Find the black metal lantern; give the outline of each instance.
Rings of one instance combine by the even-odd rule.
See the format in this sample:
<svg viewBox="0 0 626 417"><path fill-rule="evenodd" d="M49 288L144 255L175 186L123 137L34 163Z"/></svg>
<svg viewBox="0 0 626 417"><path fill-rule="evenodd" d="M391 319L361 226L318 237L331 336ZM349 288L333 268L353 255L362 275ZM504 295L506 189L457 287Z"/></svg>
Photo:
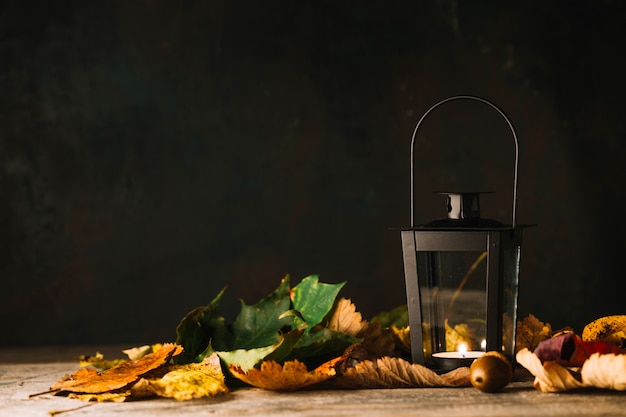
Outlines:
<svg viewBox="0 0 626 417"><path fill-rule="evenodd" d="M517 299L523 226L516 225L517 181L519 147L516 133L510 121L499 108L487 100L473 96L454 96L435 103L419 120L414 130L411 143L411 227L401 229L412 357L412 361L442 371L468 365L486 351L499 350L513 360L515 348L515 328L517 309ZM436 108L451 101L461 99L479 101L496 110L506 121L513 135L515 147L512 218L512 225L505 225L497 221L480 217L479 192L447 192L447 218L420 225L414 224L414 147L418 130L424 119Z"/></svg>

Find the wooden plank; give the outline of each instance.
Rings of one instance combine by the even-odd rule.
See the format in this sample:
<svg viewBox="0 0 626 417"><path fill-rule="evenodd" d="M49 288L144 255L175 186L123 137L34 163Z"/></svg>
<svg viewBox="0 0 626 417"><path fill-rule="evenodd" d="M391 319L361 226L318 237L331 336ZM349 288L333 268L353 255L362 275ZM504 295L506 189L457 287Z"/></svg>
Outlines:
<svg viewBox="0 0 626 417"><path fill-rule="evenodd" d="M479 417L500 416L626 416L626 394L619 392L592 390L559 394L547 394L536 391L532 386L532 379L524 372L516 371L516 381L497 394L485 394L473 388L436 388L361 390L314 390L289 393L279 393L250 388L235 389L229 394L216 398L181 402L165 399L151 399L126 403L84 403L80 401L46 395L37 396L29 399L29 395L44 391L65 374L75 371L79 365L74 361L57 362L53 361L45 363L0 363L0 416L44 416L54 410L65 410L88 406L62 415L73 416L176 416L240 416L244 415L263 416L290 416L294 417L327 416L339 417L348 416L475 416Z"/></svg>

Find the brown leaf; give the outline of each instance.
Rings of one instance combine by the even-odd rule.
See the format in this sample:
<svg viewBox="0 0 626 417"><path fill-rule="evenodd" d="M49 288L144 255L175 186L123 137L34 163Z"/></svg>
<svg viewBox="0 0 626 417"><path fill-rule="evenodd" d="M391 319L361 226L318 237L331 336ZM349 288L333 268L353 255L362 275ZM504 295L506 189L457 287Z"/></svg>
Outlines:
<svg viewBox="0 0 626 417"><path fill-rule="evenodd" d="M327 327L331 330L338 332L342 332L352 337L359 337L360 333L364 331L368 326L368 322L362 319L362 314L356 311L356 307L349 299L341 298L336 303L333 313L330 318Z"/></svg>
<svg viewBox="0 0 626 417"><path fill-rule="evenodd" d="M327 325L329 329L337 332L344 333L350 336L363 339L362 344L373 358L391 354L395 348L395 344L391 335L387 332L383 332L380 323L371 323L362 319L362 314L356 311L356 307L349 299L343 298L338 300Z"/></svg>
<svg viewBox="0 0 626 417"><path fill-rule="evenodd" d="M77 393L101 393L120 389L138 380L143 375L154 369L158 368L169 361L172 357L182 352L182 346L175 344L170 343L164 344L161 349L156 352L147 355L136 361L128 361L100 373L91 368L82 368L77 371L68 378L63 379L54 384L50 389L54 390L67 391Z"/></svg>
<svg viewBox="0 0 626 417"><path fill-rule="evenodd" d="M551 333L551 325L548 323L544 323L537 319L534 315L530 314L525 318L517 323L516 340L516 351L520 351L525 348L526 348L533 352L540 342L549 338Z"/></svg>
<svg viewBox="0 0 626 417"><path fill-rule="evenodd" d="M469 374L469 367L459 368L446 374L440 375L424 366L417 364L413 364L401 358L389 357L385 357L372 361L364 361L356 364L353 368L349 368L338 380L338 385L348 388L406 388L429 387L457 387L470 385Z"/></svg>
<svg viewBox="0 0 626 417"><path fill-rule="evenodd" d="M309 372L304 364L296 360L285 362L282 366L278 363L274 361L263 361L260 366L260 369L253 368L246 372L241 367L231 365L229 368L232 374L239 379L255 387L275 391L294 391L327 380L336 374L335 365L344 358L339 357L323 364L314 370Z"/></svg>
<svg viewBox="0 0 626 417"><path fill-rule="evenodd" d="M368 329L376 328L378 331L366 337L362 343L362 344L370 353L375 358L386 356L392 356L396 349L397 345L393 334L389 331L382 331L379 323L369 323Z"/></svg>

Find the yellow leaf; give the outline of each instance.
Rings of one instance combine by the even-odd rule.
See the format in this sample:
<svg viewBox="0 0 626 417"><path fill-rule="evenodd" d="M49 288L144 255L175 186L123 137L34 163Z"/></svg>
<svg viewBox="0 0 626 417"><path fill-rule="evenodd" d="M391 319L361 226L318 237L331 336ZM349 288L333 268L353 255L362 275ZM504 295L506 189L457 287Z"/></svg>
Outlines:
<svg viewBox="0 0 626 417"><path fill-rule="evenodd" d="M410 329L410 327L408 326L401 328L399 328L393 323L389 329L398 345L403 351L407 352L411 352Z"/></svg>
<svg viewBox="0 0 626 417"><path fill-rule="evenodd" d="M87 402L123 402L127 400L130 395L130 391L126 390L119 392L107 392L95 394L73 393L69 393L68 398L81 400Z"/></svg>
<svg viewBox="0 0 626 417"><path fill-rule="evenodd" d="M601 317L595 320L585 326L581 335L583 341L602 341L620 346L623 346L626 339L626 315L613 315Z"/></svg>
<svg viewBox="0 0 626 417"><path fill-rule="evenodd" d="M255 387L269 390L280 391L293 391L327 380L336 374L335 365L344 358L338 357L321 365L313 371L308 371L305 364L296 360L285 362L282 366L278 363L274 361L263 361L260 366L260 369L253 368L246 372L239 367L231 365L229 368L232 374L239 379Z"/></svg>
<svg viewBox="0 0 626 417"><path fill-rule="evenodd" d="M448 321L446 318L445 322L446 338L446 351L457 351L461 343L463 343L467 346L474 346L474 333L472 329L466 324L458 324L453 327L450 326Z"/></svg>
<svg viewBox="0 0 626 417"><path fill-rule="evenodd" d="M228 389L225 384L223 375L220 367L213 364L211 358L207 358L202 362L176 366L172 367L172 370L156 381L147 380L148 388L145 385L142 380L131 391L133 395L144 396L146 391L151 391L155 394L162 397L173 398L179 401L205 397L210 397L227 393ZM138 392L141 388L142 392Z"/></svg>

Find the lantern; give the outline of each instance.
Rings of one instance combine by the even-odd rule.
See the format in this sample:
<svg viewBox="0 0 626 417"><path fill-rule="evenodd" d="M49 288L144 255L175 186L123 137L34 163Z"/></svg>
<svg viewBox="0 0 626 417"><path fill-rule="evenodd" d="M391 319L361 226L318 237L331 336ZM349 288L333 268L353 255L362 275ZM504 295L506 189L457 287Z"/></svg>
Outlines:
<svg viewBox="0 0 626 417"><path fill-rule="evenodd" d="M454 96L435 103L419 120L414 130L411 143L411 227L401 229L412 361L444 372L462 366L469 366L473 360L488 351L499 351L514 360L517 299L523 227L516 224L517 181L519 147L516 133L510 121L498 107L485 99L473 96ZM512 223L508 225L480 217L480 192L445 192L447 217L420 225L414 224L414 176L413 157L416 137L421 123L434 109L453 100L473 100L486 104L498 112L506 121L512 133L515 147L512 217Z"/></svg>

